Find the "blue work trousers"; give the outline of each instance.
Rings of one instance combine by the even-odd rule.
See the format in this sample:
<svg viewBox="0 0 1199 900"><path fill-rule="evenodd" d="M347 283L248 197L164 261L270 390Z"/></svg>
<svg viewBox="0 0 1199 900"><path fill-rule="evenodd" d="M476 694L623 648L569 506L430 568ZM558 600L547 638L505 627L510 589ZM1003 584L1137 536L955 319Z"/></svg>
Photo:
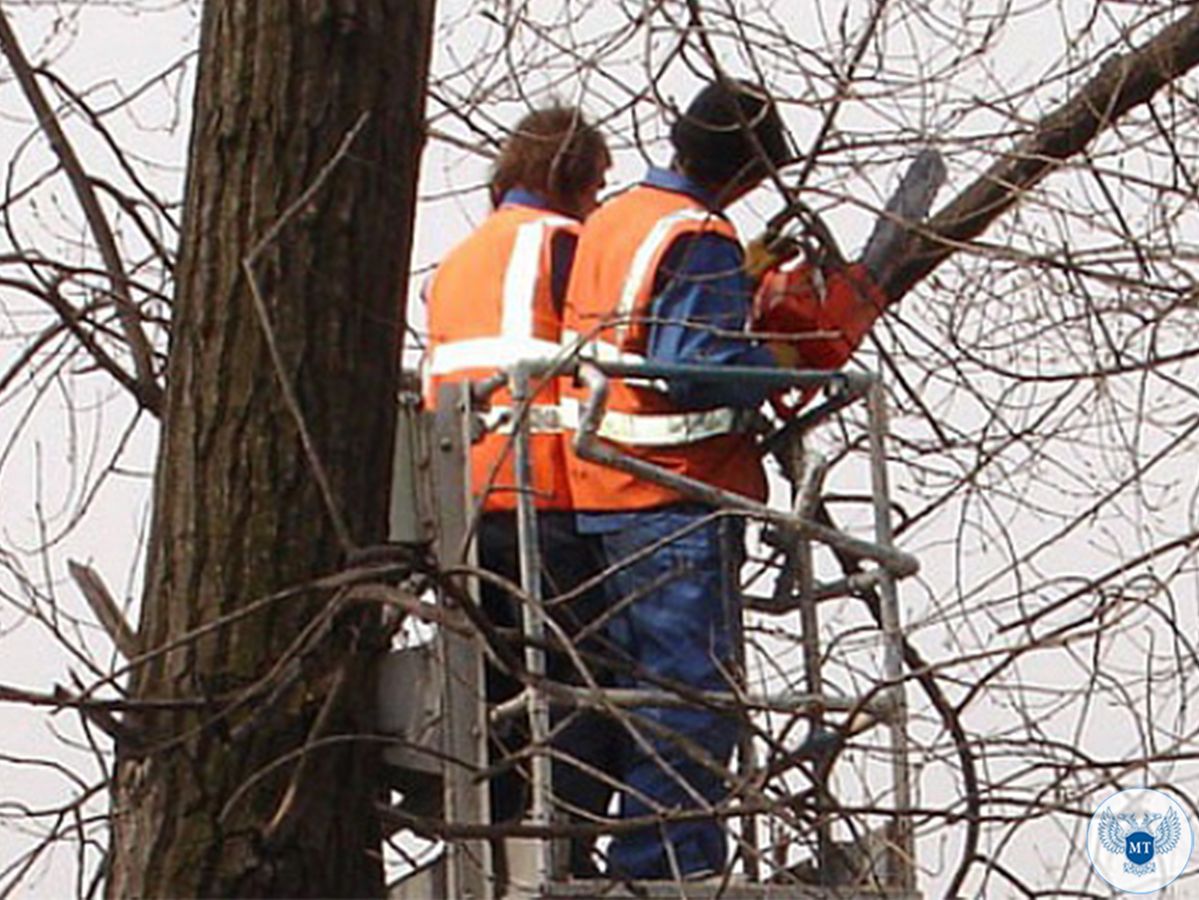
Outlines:
<svg viewBox="0 0 1199 900"><path fill-rule="evenodd" d="M710 508L689 503L635 513L589 514L580 517L581 530L599 532L607 565L620 567L605 580L610 617L605 631L617 654L616 679L621 685L655 690L728 691L735 676L734 640L739 638L740 602L736 581L743 553L743 524L738 520L715 516ZM717 804L728 794L727 768L740 732L736 717L700 707L670 708L638 707L632 719L639 737L626 737L622 762L621 817L638 818L700 808L706 803ZM611 873L638 879L668 878L724 868L728 849L723 824L712 818L699 818L622 832L615 838L610 855Z"/></svg>

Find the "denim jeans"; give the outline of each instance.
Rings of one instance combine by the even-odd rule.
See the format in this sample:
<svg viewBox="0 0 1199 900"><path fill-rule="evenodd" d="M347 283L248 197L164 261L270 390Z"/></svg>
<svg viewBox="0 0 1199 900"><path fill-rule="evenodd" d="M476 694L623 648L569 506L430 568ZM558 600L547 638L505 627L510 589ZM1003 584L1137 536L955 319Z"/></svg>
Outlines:
<svg viewBox="0 0 1199 900"><path fill-rule="evenodd" d="M584 530L599 532L607 565L615 566L665 540L663 544L605 579L608 603L617 611L606 625L607 637L624 658L616 677L626 687L729 691L735 663L733 643L741 610L735 579L743 553L741 521L713 517L711 508L687 504L634 513L588 514L581 522ZM694 795L716 804L728 794L726 771L739 735L737 717L698 707L676 708L638 707L633 717L644 743L625 737L622 769L621 816L628 819L700 807ZM669 878L678 875L725 868L727 851L724 827L714 818L699 818L622 833L614 840L610 858L613 873L632 878Z"/></svg>

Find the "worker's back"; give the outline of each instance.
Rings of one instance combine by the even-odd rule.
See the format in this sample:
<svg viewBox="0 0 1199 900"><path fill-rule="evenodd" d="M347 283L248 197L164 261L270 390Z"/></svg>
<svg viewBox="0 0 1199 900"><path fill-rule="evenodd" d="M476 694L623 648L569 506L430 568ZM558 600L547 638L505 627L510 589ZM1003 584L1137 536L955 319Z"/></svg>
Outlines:
<svg viewBox="0 0 1199 900"><path fill-rule="evenodd" d="M578 228L575 220L545 210L518 204L504 204L446 256L434 275L428 293L429 360L426 401L434 406L438 389L444 382L484 378L521 359L553 358L561 354L561 321L553 299L549 273L554 234ZM483 437L472 449L473 494L486 497L486 509L513 509L516 500L509 428L501 428ZM551 422L532 434L534 496L547 508L570 508L561 433ZM559 398L556 378L539 385L533 405L556 412ZM511 404L506 389L492 397L493 410L503 410Z"/></svg>
<svg viewBox="0 0 1199 900"><path fill-rule="evenodd" d="M588 218L582 230L566 301L564 328L581 339L585 356L643 362L647 354L656 291L670 275L662 264L678 240L708 232L736 242L735 231L725 218L685 193L640 184L611 200ZM765 481L754 442L739 429L745 415L726 408L680 408L665 392L642 382L634 385L614 378L602 435L618 443L632 455L723 489L761 499L765 496ZM681 501L683 497L671 489L567 453L574 507L580 510L637 510ZM576 399L585 400L574 388Z"/></svg>

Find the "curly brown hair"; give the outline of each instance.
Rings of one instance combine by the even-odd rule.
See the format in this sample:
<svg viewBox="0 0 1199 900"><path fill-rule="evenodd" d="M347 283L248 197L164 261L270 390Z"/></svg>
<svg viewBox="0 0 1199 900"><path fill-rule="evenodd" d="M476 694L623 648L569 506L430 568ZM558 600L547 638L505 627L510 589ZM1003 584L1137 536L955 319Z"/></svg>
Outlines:
<svg viewBox="0 0 1199 900"><path fill-rule="evenodd" d="M556 210L572 213L577 210L582 193L599 182L611 161L605 140L598 130L576 109L556 105L531 112L522 119L505 142L494 166L490 182L490 193L493 205L498 205L508 190L519 187L541 194Z"/></svg>

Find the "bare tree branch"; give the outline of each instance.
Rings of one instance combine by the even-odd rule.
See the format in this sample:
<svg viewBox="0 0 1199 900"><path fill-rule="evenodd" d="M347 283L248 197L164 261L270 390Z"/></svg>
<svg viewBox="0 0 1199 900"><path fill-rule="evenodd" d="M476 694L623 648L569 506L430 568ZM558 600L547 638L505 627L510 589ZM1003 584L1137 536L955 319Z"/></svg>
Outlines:
<svg viewBox="0 0 1199 900"><path fill-rule="evenodd" d="M1149 102L1160 90L1199 64L1199 8L1194 9L1140 48L1106 61L1097 75L1058 108L1034 125L1032 133L994 164L912 237L907 247L896 253L904 262L896 264L883 288L892 302L899 300L916 284L1018 202L1026 192L1076 154L1081 153L1096 136L1119 121L1128 112Z"/></svg>
<svg viewBox="0 0 1199 900"><path fill-rule="evenodd" d="M57 118L37 83L31 67L5 13L0 9L0 44L27 99L61 163L86 217L108 272L113 295L137 376L128 383L137 400L154 415L161 416L163 404L163 393L154 370L152 349L140 322L139 312L130 292L124 263L114 235L86 172Z"/></svg>
<svg viewBox="0 0 1199 900"><path fill-rule="evenodd" d="M141 652L140 641L114 600L98 574L90 567L74 561L68 561L68 570L99 621L112 639L119 652L127 659L135 659Z"/></svg>

